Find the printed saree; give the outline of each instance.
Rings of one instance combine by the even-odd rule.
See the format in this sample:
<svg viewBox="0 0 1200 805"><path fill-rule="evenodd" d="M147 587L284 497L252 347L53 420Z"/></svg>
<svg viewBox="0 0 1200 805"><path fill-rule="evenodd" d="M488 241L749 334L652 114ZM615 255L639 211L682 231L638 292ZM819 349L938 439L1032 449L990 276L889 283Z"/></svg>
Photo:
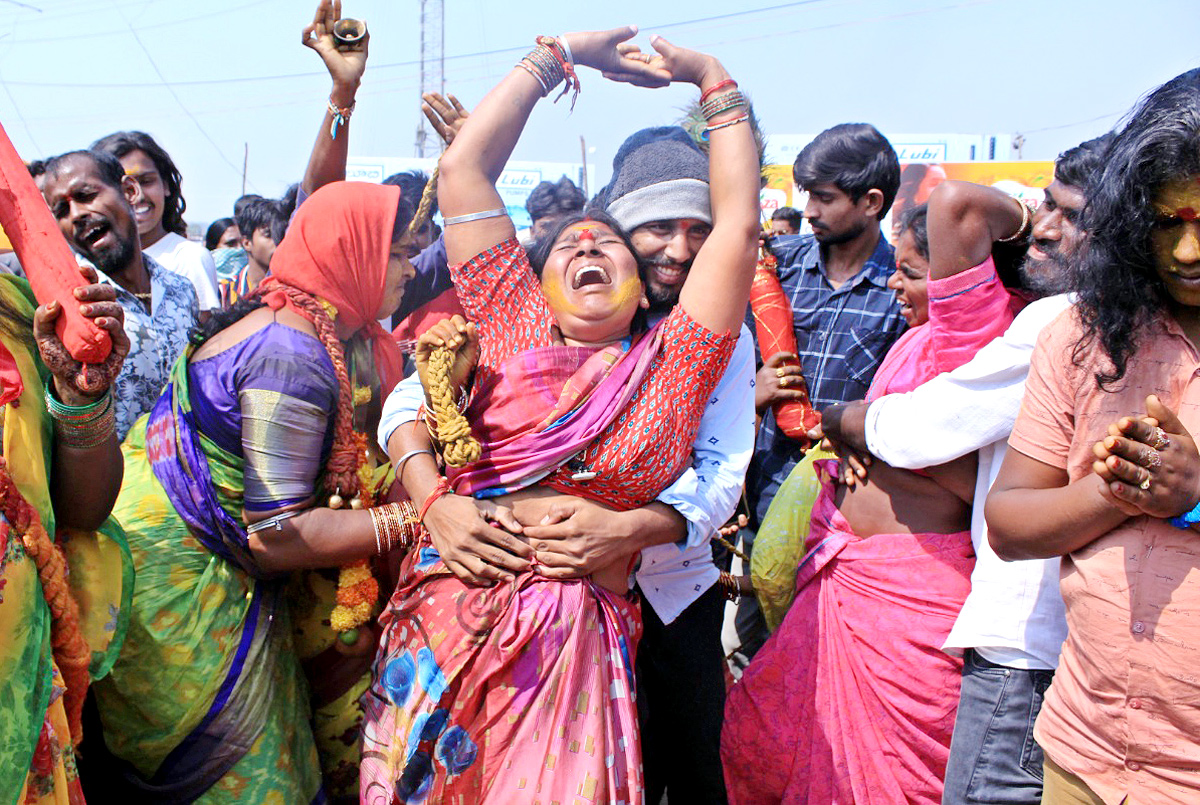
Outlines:
<svg viewBox="0 0 1200 805"><path fill-rule="evenodd" d="M64 681L53 660L50 641L51 619L35 565L25 552L21 539L9 530L9 524L0 516L0 714L0 805L73 805L84 802L73 758L78 737L71 734L63 704ZM69 584L80 609L82 631L93 655L89 672L94 681L108 673L124 640L133 589L133 568L121 528L111 519L96 533L59 529L56 538L70 566ZM48 533L56 534L48 481L52 452L52 425L44 406L43 389L49 378L33 346L32 337L17 338L0 327L0 340L16 375L3 377L3 454L20 493L36 509ZM35 303L27 283L11 276L0 279L0 302L31 321Z"/></svg>
<svg viewBox="0 0 1200 805"><path fill-rule="evenodd" d="M642 624L636 603L585 578L557 582L528 571L509 584L488 588L467 587L449 572L426 535L404 560L400 585L379 621L384 630L373 685L364 698L366 714L361 790L363 803L638 802L642 786L635 700L634 655ZM570 347L539 347L510 357L475 391L467 416L484 445L482 460L450 476L455 490L484 497L530 486L563 464L619 417L660 349L660 331L654 330L626 349L614 346L598 352Z"/></svg>
<svg viewBox="0 0 1200 805"><path fill-rule="evenodd" d="M127 528L138 575L129 639L110 677L95 689L109 748L129 765L124 774L129 784L153 801L243 802L309 802L323 799L306 689L292 645L287 607L281 604L284 582L265 576L254 564L240 519L243 477L243 460L220 447L196 428L189 393L189 350L177 362L168 385L152 411L131 432L124 446L125 480L115 511Z"/></svg>

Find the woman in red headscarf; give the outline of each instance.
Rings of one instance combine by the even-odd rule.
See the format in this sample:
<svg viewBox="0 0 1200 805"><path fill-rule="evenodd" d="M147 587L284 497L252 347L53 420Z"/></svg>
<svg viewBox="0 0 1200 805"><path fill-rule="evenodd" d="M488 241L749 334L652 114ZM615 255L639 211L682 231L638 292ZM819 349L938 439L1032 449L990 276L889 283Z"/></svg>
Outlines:
<svg viewBox="0 0 1200 805"><path fill-rule="evenodd" d="M316 748L301 657L319 703L353 703L352 682L367 670L372 645L369 631L352 629L368 617L378 591L366 560L382 550L370 507L377 489L365 434L374 430L381 400L400 376L400 355L377 320L392 315L411 276L413 206L395 187L343 182L324 186L302 205L272 262L272 273L251 296L212 318L179 362L155 408L132 431L124 448L126 481L114 513L127 527L138 577L131 626L121 657L96 695L109 749L124 762L120 775L133 797L148 801L309 802L324 798L321 770L332 771ZM292 602L331 601L316 617L329 622L336 575L292 574L292 595L284 588L290 570L343 567L338 610L321 634L293 634ZM351 791L357 783L353 755L349 766Z"/></svg>

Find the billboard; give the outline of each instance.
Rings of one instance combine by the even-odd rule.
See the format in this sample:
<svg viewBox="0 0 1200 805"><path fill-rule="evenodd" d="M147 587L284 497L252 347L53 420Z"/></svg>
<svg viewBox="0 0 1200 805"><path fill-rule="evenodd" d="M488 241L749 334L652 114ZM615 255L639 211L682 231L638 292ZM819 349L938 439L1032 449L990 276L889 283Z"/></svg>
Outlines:
<svg viewBox="0 0 1200 805"><path fill-rule="evenodd" d="M884 233L892 239L895 224L906 207L926 202L933 189L944 180L967 181L998 188L1021 200L1030 199L1039 203L1043 197L1043 189L1052 182L1054 165L1052 161L994 162L910 162L901 166L901 183L894 205L883 223ZM760 193L760 203L764 222L769 220L774 210L785 205L803 210L806 195L796 187L793 181L791 164L772 164L763 169L766 182ZM802 231L810 231L806 225Z"/></svg>

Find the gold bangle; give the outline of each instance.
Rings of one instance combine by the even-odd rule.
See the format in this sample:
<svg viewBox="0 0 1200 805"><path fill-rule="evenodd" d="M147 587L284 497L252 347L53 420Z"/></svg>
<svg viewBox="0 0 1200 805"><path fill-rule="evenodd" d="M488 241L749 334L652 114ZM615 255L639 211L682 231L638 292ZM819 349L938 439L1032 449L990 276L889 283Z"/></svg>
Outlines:
<svg viewBox="0 0 1200 805"><path fill-rule="evenodd" d="M1014 197L1012 198L1021 207L1022 213L1022 219L1019 227L1013 234L1007 237L998 239L996 242L1001 243L1009 243L1017 241L1025 237L1031 227L1032 214L1029 205L1021 200Z"/></svg>

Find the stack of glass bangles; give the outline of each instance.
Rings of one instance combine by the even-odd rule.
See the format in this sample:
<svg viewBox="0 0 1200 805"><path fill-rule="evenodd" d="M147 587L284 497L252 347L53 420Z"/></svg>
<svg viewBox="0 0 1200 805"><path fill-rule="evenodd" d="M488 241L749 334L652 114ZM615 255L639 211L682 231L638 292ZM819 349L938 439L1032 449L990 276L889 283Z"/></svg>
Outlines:
<svg viewBox="0 0 1200 805"><path fill-rule="evenodd" d="M66 446L79 449L88 449L96 447L107 441L115 431L115 409L112 394L107 392L95 402L81 406L66 405L58 400L47 386L45 397L47 410L54 422L56 434L60 443Z"/></svg>
<svg viewBox="0 0 1200 805"><path fill-rule="evenodd" d="M419 534L420 519L416 510L412 503L408 501L390 503L369 509L372 520L378 553L383 554L397 547L409 549L416 544Z"/></svg>

